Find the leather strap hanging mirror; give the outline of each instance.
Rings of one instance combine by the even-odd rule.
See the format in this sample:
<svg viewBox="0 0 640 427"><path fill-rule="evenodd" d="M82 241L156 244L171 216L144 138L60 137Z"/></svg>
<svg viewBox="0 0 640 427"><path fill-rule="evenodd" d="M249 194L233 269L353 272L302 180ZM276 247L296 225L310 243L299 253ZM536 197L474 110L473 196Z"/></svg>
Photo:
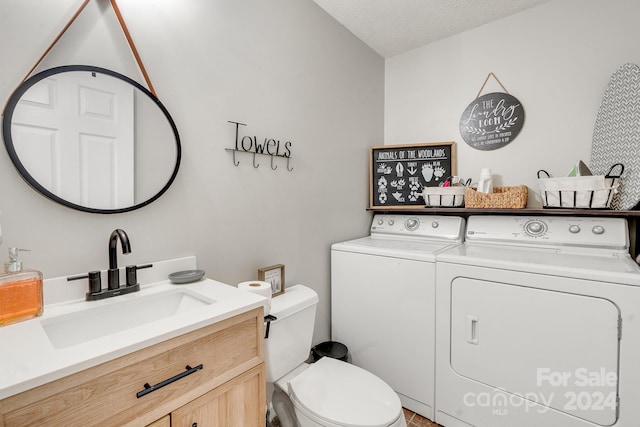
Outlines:
<svg viewBox="0 0 640 427"><path fill-rule="evenodd" d="M157 97L157 94L151 82L148 74L124 20L124 19L118 6L116 0L109 0L121 28L137 64L150 92ZM84 0L80 6L48 47L25 76L18 86L24 83L53 48L75 21L91 0ZM6 109L6 103L3 112L3 116Z"/></svg>
<svg viewBox="0 0 640 427"><path fill-rule="evenodd" d="M177 128L168 111L159 100L115 0L109 1L147 87L121 74L104 68L88 65L71 65L52 68L31 75L82 12L91 0L85 0L14 91L4 107L2 129L6 149L18 172L31 187L48 198L70 208L93 213L118 213L130 211L148 205L167 191L177 175L181 158L181 147Z"/></svg>

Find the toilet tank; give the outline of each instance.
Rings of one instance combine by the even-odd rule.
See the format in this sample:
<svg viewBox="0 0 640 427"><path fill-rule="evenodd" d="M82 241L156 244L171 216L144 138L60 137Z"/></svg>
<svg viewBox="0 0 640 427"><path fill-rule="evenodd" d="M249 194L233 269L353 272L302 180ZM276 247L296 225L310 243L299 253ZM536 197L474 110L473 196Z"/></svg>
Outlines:
<svg viewBox="0 0 640 427"><path fill-rule="evenodd" d="M287 288L284 293L272 299L270 315L277 317L275 321L270 322L269 335L264 342L264 346L266 373L266 383L272 383L294 369L305 361L308 357L311 346L315 320L316 307L319 300L317 293L313 290L300 284Z"/></svg>

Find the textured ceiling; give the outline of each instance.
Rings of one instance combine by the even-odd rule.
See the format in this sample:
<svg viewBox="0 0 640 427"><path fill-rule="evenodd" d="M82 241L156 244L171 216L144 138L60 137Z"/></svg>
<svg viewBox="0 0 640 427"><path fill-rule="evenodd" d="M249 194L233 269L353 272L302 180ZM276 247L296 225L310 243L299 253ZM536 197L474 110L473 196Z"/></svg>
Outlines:
<svg viewBox="0 0 640 427"><path fill-rule="evenodd" d="M365 43L385 58L390 57L513 14L551 0L313 0L321 7Z"/></svg>

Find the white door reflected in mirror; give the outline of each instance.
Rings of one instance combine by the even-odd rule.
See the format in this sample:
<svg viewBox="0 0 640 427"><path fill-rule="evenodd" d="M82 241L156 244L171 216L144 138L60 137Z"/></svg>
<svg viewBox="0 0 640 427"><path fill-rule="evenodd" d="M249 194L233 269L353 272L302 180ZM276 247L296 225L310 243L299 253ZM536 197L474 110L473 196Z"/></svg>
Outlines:
<svg viewBox="0 0 640 427"><path fill-rule="evenodd" d="M168 112L157 98L141 85L127 77L106 69L88 66L66 66L46 70L26 80L11 96L3 120L3 135L8 153L23 178L36 190L55 201L72 208L90 212L109 213L130 211L151 203L167 190L177 174L181 156L180 142L176 127Z"/></svg>
<svg viewBox="0 0 640 427"><path fill-rule="evenodd" d="M134 205L134 88L108 75L92 73L61 73L43 80L26 91L14 110L12 135L17 154L30 174L48 190L75 204L103 209L115 209Z"/></svg>

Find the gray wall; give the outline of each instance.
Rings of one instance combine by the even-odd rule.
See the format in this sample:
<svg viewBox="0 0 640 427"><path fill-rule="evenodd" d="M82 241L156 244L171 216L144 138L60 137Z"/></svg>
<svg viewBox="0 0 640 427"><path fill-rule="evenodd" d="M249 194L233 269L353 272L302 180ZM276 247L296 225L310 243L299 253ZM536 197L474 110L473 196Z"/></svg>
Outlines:
<svg viewBox="0 0 640 427"><path fill-rule="evenodd" d="M174 185L158 201L138 211L112 215L97 215L74 211L45 199L21 180L4 149L0 151L0 218L3 234L2 254L11 245L33 250L22 257L26 266L41 270L47 278L107 267L107 239L113 228L124 228L131 238L133 253L119 258L120 265L194 255L209 277L232 284L256 278L258 268L280 263L286 264L286 284L304 283L319 292L320 300L314 343L329 338L330 243L367 234L370 216L367 212L368 147L383 143L384 60L308 0L192 0L141 2L137 0L119 0L120 8L157 92L177 124L183 143L183 163ZM25 0L0 3L0 36L3 54L0 78L0 98L4 101L82 2L78 0ZM142 82L107 0L90 1L89 5L40 68L75 63L104 66ZM277 171L271 170L268 158L257 158L262 166L254 169L251 156L243 153L236 168L225 149L234 146L234 128L227 120L247 123L247 134L292 142L291 173L279 159Z"/></svg>
<svg viewBox="0 0 640 427"><path fill-rule="evenodd" d="M640 27L637 22L640 12L640 3L636 0L554 0L509 17L391 58L386 61L385 114L385 144L456 140L458 149L458 174L477 182L481 168L490 167L499 185L529 185L529 206L542 206L535 173L543 168L555 176L565 176L580 159L589 165L593 130L597 112L609 79L618 67L628 62L640 64ZM480 151L468 146L460 136L459 124L463 111L474 100L489 72L495 73L507 90L522 103L526 116L524 126L517 138L503 148L493 151ZM503 90L492 77L482 94ZM621 154L618 161L624 163L627 159Z"/></svg>

